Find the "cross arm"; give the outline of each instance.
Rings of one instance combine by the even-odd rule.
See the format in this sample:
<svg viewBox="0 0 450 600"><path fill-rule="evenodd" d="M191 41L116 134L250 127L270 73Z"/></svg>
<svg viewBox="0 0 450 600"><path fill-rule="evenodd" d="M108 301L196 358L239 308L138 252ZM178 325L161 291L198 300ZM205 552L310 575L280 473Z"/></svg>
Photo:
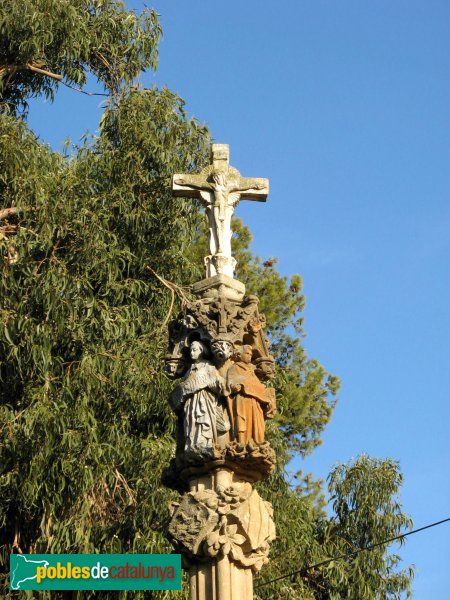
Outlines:
<svg viewBox="0 0 450 600"><path fill-rule="evenodd" d="M236 191L240 192L243 199L253 200L258 201L266 201L269 191L269 180L266 178L245 178L241 177L239 180L238 186L236 186Z"/></svg>
<svg viewBox="0 0 450 600"><path fill-rule="evenodd" d="M201 175L191 174L174 174L172 180L172 191L174 196L178 196L196 198L200 197L200 191L211 191L212 187L210 183L207 182L205 177Z"/></svg>

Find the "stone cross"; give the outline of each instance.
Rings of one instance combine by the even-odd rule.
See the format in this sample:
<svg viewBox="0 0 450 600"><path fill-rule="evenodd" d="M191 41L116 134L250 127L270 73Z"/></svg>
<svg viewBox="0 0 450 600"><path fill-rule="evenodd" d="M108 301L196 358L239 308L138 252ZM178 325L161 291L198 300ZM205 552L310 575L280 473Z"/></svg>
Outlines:
<svg viewBox="0 0 450 600"><path fill-rule="evenodd" d="M266 201L269 189L268 179L262 178L247 178L241 177L239 171L229 165L229 146L225 144L212 144L212 164L203 169L200 174L177 174L173 175L172 192L176 196L199 198L206 211L209 222L209 256L205 258L207 269L207 277L223 274L233 277L235 261L231 254L231 219L236 205L242 200Z"/></svg>

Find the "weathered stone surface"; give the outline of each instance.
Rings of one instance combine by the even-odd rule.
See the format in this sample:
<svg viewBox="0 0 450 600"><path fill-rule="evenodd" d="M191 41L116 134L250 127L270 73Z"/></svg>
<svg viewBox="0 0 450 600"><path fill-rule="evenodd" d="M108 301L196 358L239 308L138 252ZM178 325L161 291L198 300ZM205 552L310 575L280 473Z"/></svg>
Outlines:
<svg viewBox="0 0 450 600"><path fill-rule="evenodd" d="M218 274L212 277L209 277L193 284L192 289L193 293L199 297L204 298L211 298L213 299L221 297L227 300L240 301L244 298L245 292L245 285L241 282L232 278L225 274Z"/></svg>
<svg viewBox="0 0 450 600"><path fill-rule="evenodd" d="M219 521L220 516L216 511L218 503L217 498L217 494L212 490L206 490L194 493L188 493L184 495L180 503L172 503L170 509L172 513L172 517L169 527L169 533L172 538L182 543L186 551L193 555L197 555L201 551L201 547L205 539L216 527Z"/></svg>
<svg viewBox="0 0 450 600"><path fill-rule="evenodd" d="M275 538L275 529L272 517L272 509L270 504L262 499L248 482L236 482L225 488L218 485L216 490L201 490L184 494L180 505L173 505L172 519L169 528L169 534L177 549L192 559L206 560L210 558L227 556L239 566L248 567L255 571L259 570L268 560L269 543Z"/></svg>
<svg viewBox="0 0 450 600"><path fill-rule="evenodd" d="M274 471L276 463L276 454L267 441L257 444L252 441L245 444L234 441L229 441L224 448L215 450L214 458L209 459L199 453L195 454L181 453L171 459L169 466L163 471L162 480L165 485L182 493L189 489L189 483L192 478L215 472L220 469L227 468L246 481L253 482L265 479Z"/></svg>
<svg viewBox="0 0 450 600"><path fill-rule="evenodd" d="M268 179L259 178L243 178L237 170L229 165L229 146L224 144L213 144L212 149L212 164L208 166L199 174L175 174L173 178L172 189L175 196L199 198L206 210L209 222L209 250L210 254L205 260L207 271L207 277L223 274L233 277L235 261L231 253L231 219L235 207L241 199L263 201L267 198L269 187Z"/></svg>
<svg viewBox="0 0 450 600"><path fill-rule="evenodd" d="M164 483L181 491L186 490L191 476L226 466L249 481L257 481L268 476L274 468L275 456L265 438L265 420L273 417L276 410L275 391L265 383L274 375L274 360L268 351L268 344L264 334L265 318L258 310L258 299L254 296L245 297L241 300L233 300L207 295L186 305L182 314L169 323L170 350L166 356L166 373L170 378L184 378L174 389L168 401L178 416L178 436L176 455L163 476ZM193 359L192 348L201 348L201 356ZM215 278L217 284L226 277L222 275ZM212 289L205 286L201 293Z"/></svg>
<svg viewBox="0 0 450 600"><path fill-rule="evenodd" d="M204 344L199 341L193 341L190 346L190 355L192 363L183 381L175 387L169 399L170 406L180 417L183 433L183 444L182 451L184 456L210 460L215 457L215 448L219 446L219 437L228 431L230 427L226 413L219 400L226 394L225 382L212 363L205 359L206 350Z"/></svg>
<svg viewBox="0 0 450 600"><path fill-rule="evenodd" d="M258 310L258 297L249 295L241 300L233 300L220 297L213 297L201 298L187 304L183 312L178 317L169 323L169 347L165 362L165 371L168 376L175 379L185 374L190 365L189 347L192 340L200 340L210 348L213 354L215 344L228 342L230 347L237 351L245 344L252 346L252 361L256 365L255 374L264 381L272 378L274 374L274 360L268 349L268 343L264 335L265 317ZM221 357L216 356L216 367L221 366Z"/></svg>

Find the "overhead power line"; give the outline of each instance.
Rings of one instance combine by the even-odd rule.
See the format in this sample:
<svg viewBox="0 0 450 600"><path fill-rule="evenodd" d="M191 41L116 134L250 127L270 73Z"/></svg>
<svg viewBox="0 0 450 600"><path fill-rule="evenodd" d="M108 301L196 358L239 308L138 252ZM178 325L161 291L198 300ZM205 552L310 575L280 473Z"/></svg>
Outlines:
<svg viewBox="0 0 450 600"><path fill-rule="evenodd" d="M263 587L280 580L302 573L324 566L334 561L335 561L351 557L364 551L370 551L378 547L406 537L422 531L442 524L446 522L450 521L450 517L440 521L427 525L403 534L390 538L369 546L353 550L336 556L310 566L304 567L295 571L290 572L263 583L256 585L255 589Z"/></svg>

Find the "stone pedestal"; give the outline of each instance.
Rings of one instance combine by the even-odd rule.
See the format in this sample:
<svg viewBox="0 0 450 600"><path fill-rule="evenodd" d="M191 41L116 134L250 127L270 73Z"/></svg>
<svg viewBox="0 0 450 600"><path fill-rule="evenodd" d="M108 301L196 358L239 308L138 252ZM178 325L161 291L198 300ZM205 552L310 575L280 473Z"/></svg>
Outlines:
<svg viewBox="0 0 450 600"><path fill-rule="evenodd" d="M199 298L207 298L216 299L220 298L226 301L242 301L245 294L245 285L241 282L225 274L216 274L193 284L192 289L193 293Z"/></svg>

